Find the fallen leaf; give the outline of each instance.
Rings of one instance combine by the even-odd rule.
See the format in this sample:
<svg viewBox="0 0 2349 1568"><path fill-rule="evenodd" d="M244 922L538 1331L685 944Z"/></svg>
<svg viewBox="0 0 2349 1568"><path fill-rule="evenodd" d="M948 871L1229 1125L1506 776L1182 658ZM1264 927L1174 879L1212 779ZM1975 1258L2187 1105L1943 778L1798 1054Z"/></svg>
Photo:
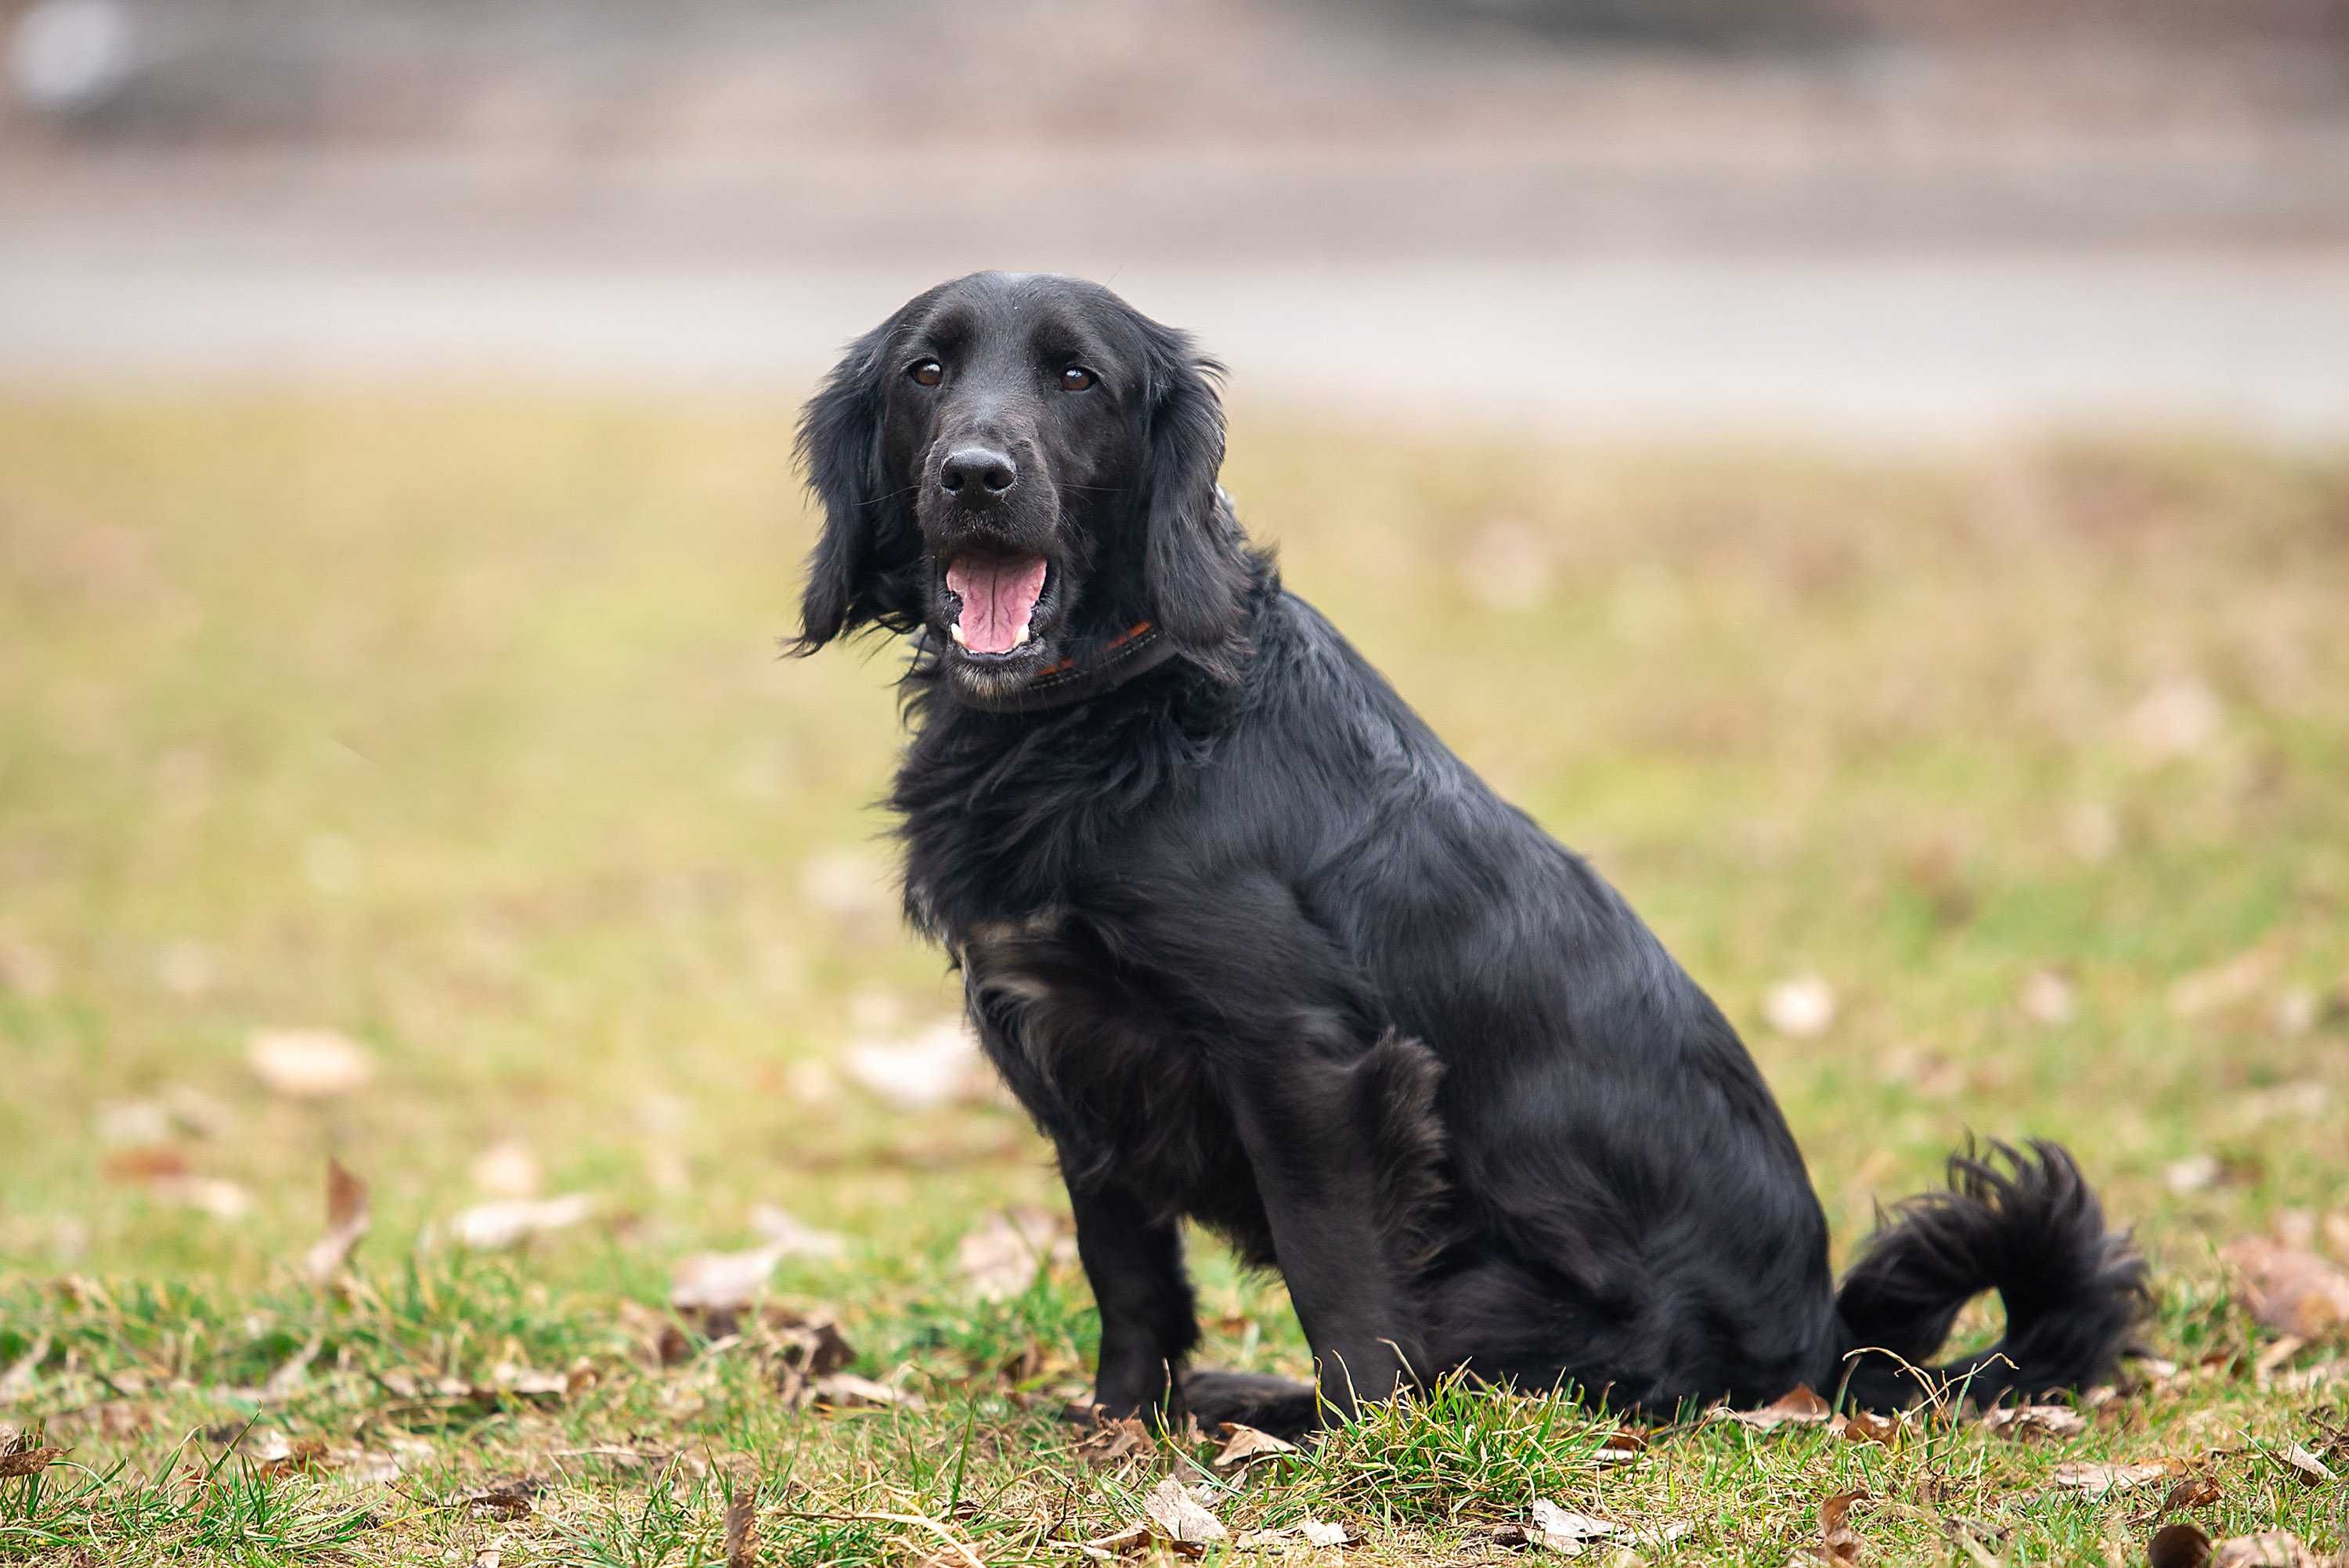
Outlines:
<svg viewBox="0 0 2349 1568"><path fill-rule="evenodd" d="M864 1406L900 1406L914 1409L924 1408L925 1402L919 1396L852 1373L837 1372L813 1379L811 1387L817 1398L824 1403L838 1407Z"/></svg>
<svg viewBox="0 0 2349 1568"><path fill-rule="evenodd" d="M2027 976L2019 993L2018 1005L2024 1016L2033 1022L2052 1026L2067 1023L2075 1016L2077 1008L2076 995L2072 983L2059 971L2040 968Z"/></svg>
<svg viewBox="0 0 2349 1568"><path fill-rule="evenodd" d="M2265 1388L2272 1380L2277 1371L2306 1348L2307 1341L2297 1335L2285 1334L2261 1351L2253 1363L2253 1377L2256 1385Z"/></svg>
<svg viewBox="0 0 2349 1568"><path fill-rule="evenodd" d="M2165 1184L2173 1194L2182 1196L2207 1190L2218 1184L2225 1171L2221 1161L2212 1155L2205 1153L2194 1155L2170 1164L2165 1169Z"/></svg>
<svg viewBox="0 0 2349 1568"><path fill-rule="evenodd" d="M751 1568L756 1562L759 1541L756 1521L756 1496L755 1484L734 1491L726 1509L724 1546L726 1568Z"/></svg>
<svg viewBox="0 0 2349 1568"><path fill-rule="evenodd" d="M1283 1527L1248 1532L1235 1542L1237 1549L1244 1551L1270 1550L1301 1542L1310 1547L1329 1549L1344 1547L1355 1539L1345 1525L1308 1519Z"/></svg>
<svg viewBox="0 0 2349 1568"><path fill-rule="evenodd" d="M540 1482L526 1477L501 1480L485 1488L456 1495L449 1500L446 1506L478 1511L494 1518L510 1521L523 1517L532 1511L533 1498L542 1488Z"/></svg>
<svg viewBox="0 0 2349 1568"><path fill-rule="evenodd" d="M854 849L833 849L812 855L802 866L799 889L808 903L838 919L861 922L877 919L885 915L891 903L888 869L872 854Z"/></svg>
<svg viewBox="0 0 2349 1568"><path fill-rule="evenodd" d="M1147 1525L1135 1525L1125 1530L1081 1542L1080 1549L1089 1557L1103 1561L1141 1553L1148 1547L1153 1538L1152 1528Z"/></svg>
<svg viewBox="0 0 2349 1568"><path fill-rule="evenodd" d="M2207 1476L2190 1475L2177 1482L2165 1496L2156 1511L2155 1518L2187 1509L2207 1506L2220 1501L2223 1491L2216 1481Z"/></svg>
<svg viewBox="0 0 2349 1568"><path fill-rule="evenodd" d="M447 1222L450 1235L458 1244L477 1251L507 1250L532 1237L577 1225L592 1216L597 1205L594 1195L574 1193L547 1199L500 1201L462 1210Z"/></svg>
<svg viewBox="0 0 2349 1568"><path fill-rule="evenodd" d="M1848 1442L1871 1442L1892 1447L1905 1429L1901 1421L1896 1417L1862 1410L1852 1410L1829 1421L1829 1431L1839 1433Z"/></svg>
<svg viewBox="0 0 2349 1568"><path fill-rule="evenodd" d="M13 1443L5 1453L0 1453L0 1480L16 1479L34 1474L43 1470L68 1451L66 1448L48 1446L18 1446Z"/></svg>
<svg viewBox="0 0 2349 1568"><path fill-rule="evenodd" d="M499 1198L517 1199L535 1197L543 1183L543 1167L526 1145L511 1138L491 1146L471 1162L469 1172L473 1184L481 1191Z"/></svg>
<svg viewBox="0 0 2349 1568"><path fill-rule="evenodd" d="M154 1100L102 1101L96 1109L93 1130L99 1144L110 1148L143 1149L166 1145L174 1133L170 1111L161 1102Z"/></svg>
<svg viewBox="0 0 2349 1568"><path fill-rule="evenodd" d="M1229 1534L1221 1522L1172 1475L1164 1478L1143 1500L1143 1511L1161 1533L1178 1546L1200 1547L1226 1540Z"/></svg>
<svg viewBox="0 0 2349 1568"><path fill-rule="evenodd" d="M1619 1428L1601 1442L1594 1456L1599 1463L1607 1464L1632 1462L1650 1447L1648 1439L1634 1431Z"/></svg>
<svg viewBox="0 0 2349 1568"><path fill-rule="evenodd" d="M2283 1451L2282 1459L2287 1469L2304 1485L2316 1486L2330 1484L2336 1479L2333 1470L2316 1455L2302 1445L2293 1444Z"/></svg>
<svg viewBox="0 0 2349 1568"><path fill-rule="evenodd" d="M1579 1555L1590 1542L1626 1538L1629 1532L1618 1523L1564 1509L1546 1499L1536 1499L1531 1507L1534 1537L1538 1544L1566 1555Z"/></svg>
<svg viewBox="0 0 2349 1568"><path fill-rule="evenodd" d="M2230 1539L2219 1542L2209 1561L2212 1568L2341 1568L2343 1560L2339 1555L2322 1556L2310 1551L2297 1536L2286 1532L2272 1532Z"/></svg>
<svg viewBox="0 0 2349 1568"><path fill-rule="evenodd" d="M325 1234L306 1252L304 1269L316 1284L327 1284L341 1272L359 1241L367 1233L371 1223L371 1210L367 1185L332 1157L327 1163L327 1227Z"/></svg>
<svg viewBox="0 0 2349 1568"><path fill-rule="evenodd" d="M1094 1415L1094 1429L1078 1443L1079 1451L1097 1469L1115 1465L1134 1455L1154 1451L1157 1439L1146 1423L1133 1417L1116 1420L1104 1420Z"/></svg>
<svg viewBox="0 0 2349 1568"><path fill-rule="evenodd" d="M2242 1284L2245 1305L2256 1320L2275 1331L2312 1340L2332 1336L2349 1326L2349 1275L2313 1253L2282 1245L2262 1237L2240 1239L2221 1249L2221 1257L2238 1272Z"/></svg>
<svg viewBox="0 0 2349 1568"><path fill-rule="evenodd" d="M1833 1413L1827 1402L1806 1385L1800 1385L1771 1404L1757 1409L1715 1409L1707 1418L1728 1420L1765 1431L1787 1425L1822 1425L1828 1422Z"/></svg>
<svg viewBox="0 0 2349 1568"><path fill-rule="evenodd" d="M2180 1472L2185 1468L2175 1461L2162 1460L2120 1464L2071 1460L2055 1466L2053 1479L2057 1488L2098 1496L2133 1490Z"/></svg>
<svg viewBox="0 0 2349 1568"><path fill-rule="evenodd" d="M2189 755L2206 748L2218 737L2224 719L2224 708L2216 692L2198 676L2183 676L2168 679L2150 689L2125 717L2125 737L2141 762L2151 765Z"/></svg>
<svg viewBox="0 0 2349 1568"><path fill-rule="evenodd" d="M1827 1563L1840 1566L1857 1563L1862 1547L1861 1540L1848 1523L1848 1511L1855 1502L1867 1500L1869 1495L1865 1490L1836 1493L1821 1504L1819 1511L1821 1539L1819 1552Z"/></svg>
<svg viewBox="0 0 2349 1568"><path fill-rule="evenodd" d="M204 1212L217 1219L233 1221L250 1214L254 1203L249 1191L237 1182L224 1179L188 1175L160 1180L150 1184L150 1190L160 1199Z"/></svg>
<svg viewBox="0 0 2349 1568"><path fill-rule="evenodd" d="M1226 1423L1223 1428L1226 1439L1223 1448L1212 1462L1219 1469L1269 1456L1299 1451L1296 1444L1262 1430L1240 1423Z"/></svg>
<svg viewBox="0 0 2349 1568"><path fill-rule="evenodd" d="M2264 989L2282 963L2282 952L2273 948L2253 948L2224 963L2183 975L2169 986L2168 1004L2173 1014L2180 1018L2190 1019L2241 1005Z"/></svg>
<svg viewBox="0 0 2349 1568"><path fill-rule="evenodd" d="M1024 1208L993 1213L959 1241L957 1256L958 1272L982 1300L1007 1300L1025 1290L1048 1262L1071 1262L1074 1257L1074 1239L1060 1234L1061 1222L1058 1216L1040 1209Z"/></svg>
<svg viewBox="0 0 2349 1568"><path fill-rule="evenodd" d="M785 1256L838 1257L846 1251L846 1240L840 1233L815 1229L777 1205L763 1203L753 1205L750 1214L750 1226L771 1245L783 1247Z"/></svg>
<svg viewBox="0 0 2349 1568"><path fill-rule="evenodd" d="M1822 977L1811 974L1784 981L1771 987L1764 996L1762 1009L1764 1019L1774 1030L1791 1038L1805 1039L1820 1037L1832 1026L1838 1007L1834 991Z"/></svg>
<svg viewBox="0 0 2349 1568"><path fill-rule="evenodd" d="M341 1032L328 1029L283 1029L260 1031L252 1037L247 1048L247 1063L271 1091L287 1099L316 1101L348 1095L367 1087L375 1076L372 1056L362 1045Z"/></svg>
<svg viewBox="0 0 2349 1568"><path fill-rule="evenodd" d="M2066 1406L2044 1405L1996 1408L1983 1415L1980 1424L1988 1431L2013 1438L2075 1436L2086 1430L2087 1419L2078 1411Z"/></svg>
<svg viewBox="0 0 2349 1568"><path fill-rule="evenodd" d="M901 1110L918 1111L991 1098L994 1083L976 1037L967 1021L958 1017L940 1020L913 1037L897 1042L867 1042L851 1048L842 1065L846 1076L862 1088Z"/></svg>

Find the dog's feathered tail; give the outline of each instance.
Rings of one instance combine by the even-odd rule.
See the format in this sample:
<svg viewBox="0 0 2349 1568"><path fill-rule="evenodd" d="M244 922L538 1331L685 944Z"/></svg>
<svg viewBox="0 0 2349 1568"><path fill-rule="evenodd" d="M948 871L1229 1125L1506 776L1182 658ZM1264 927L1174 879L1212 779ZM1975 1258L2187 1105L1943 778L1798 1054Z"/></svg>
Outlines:
<svg viewBox="0 0 2349 1568"><path fill-rule="evenodd" d="M1971 1144L1949 1161L1949 1188L1906 1201L1882 1224L1839 1287L1836 1305L1845 1336L1847 1401L1865 1409L1898 1409L1940 1391L1988 1407L2005 1397L2083 1387L2112 1377L2148 1306L2146 1266L2125 1234L2107 1231L2100 1205L2070 1154L2056 1144L2033 1140L2026 1152L1995 1142L1985 1158ZM1959 1362L1930 1367L1965 1303L1987 1289L1998 1292L2006 1312L2006 1332L1995 1348Z"/></svg>

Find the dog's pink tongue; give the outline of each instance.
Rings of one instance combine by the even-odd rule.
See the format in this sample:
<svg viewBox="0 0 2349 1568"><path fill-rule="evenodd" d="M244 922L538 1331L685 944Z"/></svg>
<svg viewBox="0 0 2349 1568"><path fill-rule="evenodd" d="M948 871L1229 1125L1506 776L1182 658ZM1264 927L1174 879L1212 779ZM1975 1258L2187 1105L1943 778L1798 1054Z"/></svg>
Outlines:
<svg viewBox="0 0 2349 1568"><path fill-rule="evenodd" d="M962 601L958 623L966 646L976 653L1004 654L1018 646L1043 588L1048 566L1042 557L1017 557L1006 559L968 559L953 562L947 571L947 586Z"/></svg>

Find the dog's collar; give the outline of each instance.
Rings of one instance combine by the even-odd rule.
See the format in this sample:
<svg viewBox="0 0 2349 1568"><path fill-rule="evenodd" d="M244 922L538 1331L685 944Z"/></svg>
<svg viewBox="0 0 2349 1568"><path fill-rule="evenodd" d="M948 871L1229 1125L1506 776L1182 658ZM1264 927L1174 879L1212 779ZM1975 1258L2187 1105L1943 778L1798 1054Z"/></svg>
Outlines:
<svg viewBox="0 0 2349 1568"><path fill-rule="evenodd" d="M1103 694L1167 662L1179 651L1176 644L1151 621L1142 619L1117 634L1086 648L1072 651L1019 688L1000 696L982 696L956 686L947 687L956 702L988 712L1006 714L1028 713L1067 706ZM917 643L916 665L936 666L937 657L926 629Z"/></svg>

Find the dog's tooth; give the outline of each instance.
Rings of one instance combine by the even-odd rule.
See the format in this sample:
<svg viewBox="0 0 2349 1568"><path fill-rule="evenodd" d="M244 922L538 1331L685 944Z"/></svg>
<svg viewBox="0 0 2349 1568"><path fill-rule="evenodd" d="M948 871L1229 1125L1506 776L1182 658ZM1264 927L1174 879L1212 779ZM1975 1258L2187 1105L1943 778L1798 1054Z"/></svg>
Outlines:
<svg viewBox="0 0 2349 1568"><path fill-rule="evenodd" d="M1023 645L1030 640L1030 623L1024 620L1016 627L1013 642L1014 647Z"/></svg>
<svg viewBox="0 0 2349 1568"><path fill-rule="evenodd" d="M968 647L967 637L957 620L950 625L950 635L955 644Z"/></svg>

